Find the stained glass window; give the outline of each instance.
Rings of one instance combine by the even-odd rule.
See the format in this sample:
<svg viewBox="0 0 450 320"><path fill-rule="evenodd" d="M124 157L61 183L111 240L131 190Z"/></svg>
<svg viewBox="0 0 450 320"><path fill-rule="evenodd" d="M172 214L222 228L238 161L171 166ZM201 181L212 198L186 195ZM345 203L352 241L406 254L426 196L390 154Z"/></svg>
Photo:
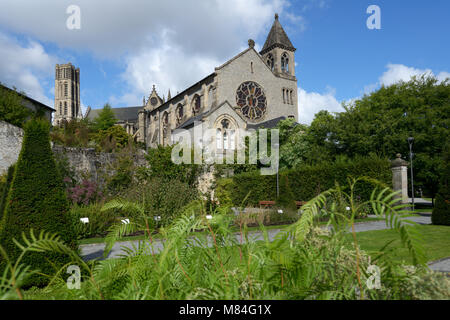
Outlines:
<svg viewBox="0 0 450 320"><path fill-rule="evenodd" d="M236 97L237 104L240 108L241 111L244 116L251 120L256 120L260 119L265 115L267 107L267 101L264 93L261 87L257 83L250 81L248 81L241 84L237 90Z"/></svg>

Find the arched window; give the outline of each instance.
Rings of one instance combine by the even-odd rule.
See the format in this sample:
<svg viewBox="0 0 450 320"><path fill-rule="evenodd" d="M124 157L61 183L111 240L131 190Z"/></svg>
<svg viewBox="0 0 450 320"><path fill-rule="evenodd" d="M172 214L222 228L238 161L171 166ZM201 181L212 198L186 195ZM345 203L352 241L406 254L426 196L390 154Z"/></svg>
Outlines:
<svg viewBox="0 0 450 320"><path fill-rule="evenodd" d="M210 86L208 92L208 103L210 107L212 107L214 102L214 87L212 86Z"/></svg>
<svg viewBox="0 0 450 320"><path fill-rule="evenodd" d="M218 149L222 149L222 132L220 128L219 127L216 131L216 148Z"/></svg>
<svg viewBox="0 0 450 320"><path fill-rule="evenodd" d="M231 123L228 119L224 119L222 120L221 120L219 125L217 129L216 130L216 148L220 150L226 150L230 149L234 151L236 142L235 139L235 130L231 128Z"/></svg>
<svg viewBox="0 0 450 320"><path fill-rule="evenodd" d="M201 106L201 100L199 95L195 95L192 101L192 108L194 115L198 114L200 112Z"/></svg>
<svg viewBox="0 0 450 320"><path fill-rule="evenodd" d="M180 125L183 118L184 114L183 113L183 106L180 102L177 106L176 111L176 116L177 126L179 123Z"/></svg>
<svg viewBox="0 0 450 320"><path fill-rule="evenodd" d="M267 58L266 62L269 67L271 70L272 72L274 69L274 59L272 54L269 54L267 57Z"/></svg>
<svg viewBox="0 0 450 320"><path fill-rule="evenodd" d="M282 72L289 72L289 59L287 54L286 52L282 54L281 61L281 68Z"/></svg>
<svg viewBox="0 0 450 320"><path fill-rule="evenodd" d="M59 107L59 114L62 115L63 114L62 103L63 102L60 102Z"/></svg>
<svg viewBox="0 0 450 320"><path fill-rule="evenodd" d="M64 102L64 115L67 115L67 110L68 112L67 106L67 102Z"/></svg>
<svg viewBox="0 0 450 320"><path fill-rule="evenodd" d="M168 144L169 132L169 117L167 112L164 112L162 117L163 131L163 145L167 145Z"/></svg>

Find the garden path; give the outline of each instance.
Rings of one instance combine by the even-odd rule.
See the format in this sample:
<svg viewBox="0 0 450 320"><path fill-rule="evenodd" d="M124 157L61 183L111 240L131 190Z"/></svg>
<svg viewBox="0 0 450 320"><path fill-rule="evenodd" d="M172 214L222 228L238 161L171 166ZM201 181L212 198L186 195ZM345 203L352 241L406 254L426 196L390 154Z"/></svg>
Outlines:
<svg viewBox="0 0 450 320"><path fill-rule="evenodd" d="M105 248L105 244L101 243L96 244L80 245L81 254L84 260L103 259L103 252ZM106 259L115 258L125 254L124 247L131 248L134 246L138 246L141 241L127 241L123 242L116 242ZM355 224L355 231L358 232L387 229L385 221L370 221L368 222L360 222ZM450 257L436 261L429 264L431 269L433 270L445 272L450 272ZM416 217L408 217L407 219L420 224L430 224L432 219L428 216L418 216ZM249 231L249 241L256 241L265 239L260 231ZM163 241L157 238L153 243L153 248L154 252L160 252L163 248ZM273 241L275 237L282 229L267 229L269 240ZM236 237L239 242L240 239L240 234L237 232Z"/></svg>

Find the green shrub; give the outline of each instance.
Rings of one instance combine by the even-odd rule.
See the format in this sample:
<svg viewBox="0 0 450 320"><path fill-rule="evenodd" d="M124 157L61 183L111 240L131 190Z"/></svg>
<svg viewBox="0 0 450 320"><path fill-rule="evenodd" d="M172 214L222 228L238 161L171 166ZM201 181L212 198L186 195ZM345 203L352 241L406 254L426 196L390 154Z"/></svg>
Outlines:
<svg viewBox="0 0 450 320"><path fill-rule="evenodd" d="M183 208L193 200L198 199L198 193L197 189L184 182L177 180L171 180L157 177L149 180L141 184L136 184L124 191L118 194L116 198L121 198L131 202L144 203L144 211L148 213L151 216L160 216L162 225L166 225L172 222L181 212Z"/></svg>
<svg viewBox="0 0 450 320"><path fill-rule="evenodd" d="M112 225L117 222L119 214L112 210L105 211L101 211L102 205L101 203L96 203L86 206L80 206L76 205L72 207L69 213L78 239L82 239L99 236L105 236ZM81 218L89 218L89 223L85 224L80 221Z"/></svg>
<svg viewBox="0 0 450 320"><path fill-rule="evenodd" d="M216 187L214 193L215 197L220 200L220 205L223 206L232 206L232 203L233 205L231 193L230 193L233 182L233 178L222 178L224 179L219 179L216 183Z"/></svg>
<svg viewBox="0 0 450 320"><path fill-rule="evenodd" d="M438 225L450 225L450 140L446 143L445 150L443 156L441 171L441 176L439 188L438 193L436 196L435 203L432 214L432 223Z"/></svg>
<svg viewBox="0 0 450 320"><path fill-rule="evenodd" d="M372 157L368 158L358 158L351 161L339 161L332 163L325 162L320 164L293 169L279 172L280 196L289 201L291 191L295 201L308 201L324 191L334 187L336 182L343 186L348 185L347 181L348 177L355 177L366 176L384 183L387 187L391 185L392 177L392 173L390 167L390 162L386 159ZM225 195L230 196L233 205L239 206L247 196L246 203L249 206L258 206L259 201L276 201L276 175L260 175L260 171L254 171L236 175L232 177L232 183L228 182L224 183L220 178L217 183L223 189L216 195L219 202L226 201ZM369 199L374 186L371 182L362 181L356 186L355 195L361 201ZM287 185L285 182L287 177Z"/></svg>
<svg viewBox="0 0 450 320"><path fill-rule="evenodd" d="M14 174L7 200L5 212L2 221L0 232L0 244L5 249L11 260L15 261L21 250L13 243L13 238L21 240L23 231L27 233L31 227L37 234L43 230L53 233L58 233L63 241L72 248L76 249L76 239L75 234L67 214L69 206L62 180L54 160L49 141L49 123L44 120L30 120L25 126L25 133L21 150ZM25 255L23 262L34 270L38 269L45 274L51 274L54 270L69 262L68 257L56 253L46 254L35 252ZM26 285L43 285L49 280L43 276L35 274L27 281ZM0 263L4 265L3 257Z"/></svg>
<svg viewBox="0 0 450 320"><path fill-rule="evenodd" d="M1 184L0 195L1 196L0 201L0 222L3 217L3 215L6 205L6 201L10 187L13 177L14 173L15 165L13 165L9 167L5 177Z"/></svg>
<svg viewBox="0 0 450 320"><path fill-rule="evenodd" d="M432 224L437 225L446 225L450 226L450 200L444 199L444 197L439 193L438 193L435 200L435 205L433 209L431 218L432 222Z"/></svg>

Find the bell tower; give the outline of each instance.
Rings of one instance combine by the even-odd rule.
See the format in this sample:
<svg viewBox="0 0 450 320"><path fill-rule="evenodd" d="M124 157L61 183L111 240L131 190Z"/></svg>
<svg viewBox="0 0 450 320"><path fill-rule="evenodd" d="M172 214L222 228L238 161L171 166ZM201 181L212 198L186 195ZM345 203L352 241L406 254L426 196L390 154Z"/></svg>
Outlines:
<svg viewBox="0 0 450 320"><path fill-rule="evenodd" d="M280 23L278 14L275 14L275 20L273 24L263 47L260 53L263 59L275 75L292 80L296 80L295 73L295 54L296 49L292 44Z"/></svg>
<svg viewBox="0 0 450 320"><path fill-rule="evenodd" d="M80 103L80 69L75 67L70 62L67 64L57 64L55 68L55 100L54 109L56 110L53 123L55 125L61 125L65 121L69 121L82 118L82 113Z"/></svg>

